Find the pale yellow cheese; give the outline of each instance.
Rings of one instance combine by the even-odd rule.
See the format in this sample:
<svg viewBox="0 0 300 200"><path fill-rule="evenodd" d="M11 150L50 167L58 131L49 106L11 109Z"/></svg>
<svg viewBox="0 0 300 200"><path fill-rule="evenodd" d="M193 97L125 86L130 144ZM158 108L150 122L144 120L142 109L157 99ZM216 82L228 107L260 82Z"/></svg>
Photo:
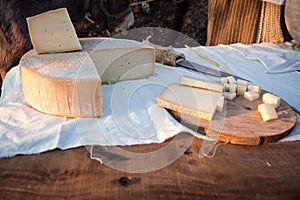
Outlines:
<svg viewBox="0 0 300 200"><path fill-rule="evenodd" d="M259 94L261 93L261 87L257 85L248 85L247 89L248 91L252 91Z"/></svg>
<svg viewBox="0 0 300 200"><path fill-rule="evenodd" d="M224 87L225 92L227 92L236 93L237 85L235 84L230 84L226 83L225 82Z"/></svg>
<svg viewBox="0 0 300 200"><path fill-rule="evenodd" d="M259 111L262 117L264 122L270 121L278 118L278 115L273 105L269 104L260 104L258 107L258 111Z"/></svg>
<svg viewBox="0 0 300 200"><path fill-rule="evenodd" d="M243 80L241 79L237 79L236 84L242 86L247 86L248 85L248 81Z"/></svg>
<svg viewBox="0 0 300 200"><path fill-rule="evenodd" d="M78 50L82 49L78 39L74 28L66 8L62 8L60 9L52 10L38 15L27 18L27 22L30 36L34 49L36 53L50 53L71 51Z"/></svg>
<svg viewBox="0 0 300 200"><path fill-rule="evenodd" d="M29 105L38 110L44 113L68 117L97 117L102 115L101 81L94 64L87 52L79 52L51 54L35 54L32 50L22 57L20 64L20 75L25 98Z"/></svg>
<svg viewBox="0 0 300 200"><path fill-rule="evenodd" d="M221 77L221 84L228 83L228 81L226 77Z"/></svg>
<svg viewBox="0 0 300 200"><path fill-rule="evenodd" d="M228 83L231 84L236 84L236 79L232 76L228 76L227 79Z"/></svg>
<svg viewBox="0 0 300 200"><path fill-rule="evenodd" d="M236 98L236 93L234 92L224 92L223 94L225 99L230 100L234 100L232 99Z"/></svg>
<svg viewBox="0 0 300 200"><path fill-rule="evenodd" d="M248 91L244 93L244 98L249 99L247 100L253 101L259 99L259 94L255 92L251 91Z"/></svg>
<svg viewBox="0 0 300 200"><path fill-rule="evenodd" d="M272 105L276 108L280 106L280 102L281 102L280 98L275 95L274 95L270 93L265 93L262 98L262 101L267 104L271 104Z"/></svg>
<svg viewBox="0 0 300 200"><path fill-rule="evenodd" d="M243 85L237 85L237 87L236 91L237 95L244 96L244 94L247 90L247 86Z"/></svg>
<svg viewBox="0 0 300 200"><path fill-rule="evenodd" d="M211 120L213 117L217 107L217 105L222 95L221 93L192 87L175 84L170 84L163 90L157 98L157 104L165 108L169 109L198 118L207 120Z"/></svg>
<svg viewBox="0 0 300 200"><path fill-rule="evenodd" d="M224 108L225 99L224 95L223 97L222 95L217 103L217 108L215 109L219 112L222 112Z"/></svg>
<svg viewBox="0 0 300 200"><path fill-rule="evenodd" d="M180 76L179 79L179 84L181 85L185 85L200 88L209 90L219 92L223 92L223 85L219 82L207 80L205 80L188 76Z"/></svg>
<svg viewBox="0 0 300 200"><path fill-rule="evenodd" d="M155 53L153 48L138 42L126 40L126 41L117 39L109 40L98 38L81 38L80 41L84 50L88 52L96 66L98 72L101 78L102 84L110 84L115 83L119 81L140 79L149 77L153 75L155 68Z"/></svg>

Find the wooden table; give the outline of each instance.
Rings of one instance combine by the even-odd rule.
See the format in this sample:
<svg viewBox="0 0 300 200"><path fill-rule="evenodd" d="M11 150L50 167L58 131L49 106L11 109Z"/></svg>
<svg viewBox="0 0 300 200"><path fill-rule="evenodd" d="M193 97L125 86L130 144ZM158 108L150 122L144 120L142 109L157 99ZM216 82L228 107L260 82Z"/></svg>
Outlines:
<svg viewBox="0 0 300 200"><path fill-rule="evenodd" d="M21 155L11 158L0 158L0 199L201 199L205 198L210 199L220 198L231 199L300 199L300 142L273 143L256 146L245 146L226 144L217 146L215 156L199 159L198 153L203 141L195 138L188 151L170 165L160 170L147 173L127 173L115 170L95 160L90 159L90 152L84 147L67 150L56 150L35 155ZM166 144L153 144L128 147L124 148L129 151L146 151L161 147ZM121 177L128 177L129 181L122 185L119 181Z"/></svg>

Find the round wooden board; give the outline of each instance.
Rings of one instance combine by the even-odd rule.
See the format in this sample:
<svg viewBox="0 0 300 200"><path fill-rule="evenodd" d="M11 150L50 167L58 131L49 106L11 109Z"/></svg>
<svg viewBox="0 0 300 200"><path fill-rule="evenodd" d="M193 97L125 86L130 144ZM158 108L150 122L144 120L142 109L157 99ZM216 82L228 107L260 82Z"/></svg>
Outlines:
<svg viewBox="0 0 300 200"><path fill-rule="evenodd" d="M293 129L297 120L296 113L285 101L281 100L281 105L276 110L278 114L278 119L272 121L266 122L263 121L260 114L257 110L258 105L262 103L262 96L265 91L260 95L260 99L253 101L252 102L240 96L231 101L226 99L225 103L223 113L216 112L212 121L198 119L194 117L182 114L174 111L169 112L180 122L193 130L210 136L224 142L228 142L233 144L252 145L257 145L270 142L275 142L289 134Z"/></svg>

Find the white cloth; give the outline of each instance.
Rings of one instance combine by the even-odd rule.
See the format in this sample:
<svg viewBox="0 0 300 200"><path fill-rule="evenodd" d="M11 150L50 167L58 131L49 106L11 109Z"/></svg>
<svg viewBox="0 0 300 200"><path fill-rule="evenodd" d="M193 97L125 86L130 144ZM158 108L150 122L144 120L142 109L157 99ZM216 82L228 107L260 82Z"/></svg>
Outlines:
<svg viewBox="0 0 300 200"><path fill-rule="evenodd" d="M268 43L256 44L246 45L238 43L239 44L235 44L224 46L230 48L234 49L240 53L247 58L253 60L257 60L262 63L265 68L265 73L282 73L296 71L300 71L300 52L292 49L287 48L283 48L275 44Z"/></svg>
<svg viewBox="0 0 300 200"><path fill-rule="evenodd" d="M196 136L205 139L210 139L191 130L178 123L170 114L155 104L156 98L160 92L168 83L177 82L180 75L200 76L197 72L180 68L169 67L157 64L154 76L147 79L121 82L116 84L103 86L103 117L99 118L71 119L43 114L30 107L25 101L21 86L18 66L12 69L7 75L2 88L3 93L0 102L0 157L7 157L19 154L34 154L43 152L57 148L64 149L87 145L125 145L159 143L183 131L187 131ZM199 47L195 48L196 51L209 57L222 65L234 73L251 81L252 83L261 85L263 89L271 92L281 97L296 109L300 110L300 72L290 72L274 74L268 74L264 73L265 68L261 63L256 60L247 59L235 50L226 46L217 46L215 47ZM214 68L216 67L189 49L177 49L186 55L187 59ZM292 133L280 141L289 141L300 140L300 120L298 114L298 118L296 126Z"/></svg>

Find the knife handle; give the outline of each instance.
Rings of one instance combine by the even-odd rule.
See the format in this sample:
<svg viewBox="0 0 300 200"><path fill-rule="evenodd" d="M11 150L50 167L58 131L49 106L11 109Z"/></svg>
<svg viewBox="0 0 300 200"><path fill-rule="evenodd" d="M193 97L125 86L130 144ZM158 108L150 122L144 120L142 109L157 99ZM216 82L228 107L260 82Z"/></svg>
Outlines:
<svg viewBox="0 0 300 200"><path fill-rule="evenodd" d="M156 62L167 65L171 66L175 66L177 65L176 62L178 59L185 59L185 55L181 53L176 52L173 47L165 47L151 43L149 40L150 37L147 38L147 39L143 41L143 43L153 47L155 50L155 58Z"/></svg>

